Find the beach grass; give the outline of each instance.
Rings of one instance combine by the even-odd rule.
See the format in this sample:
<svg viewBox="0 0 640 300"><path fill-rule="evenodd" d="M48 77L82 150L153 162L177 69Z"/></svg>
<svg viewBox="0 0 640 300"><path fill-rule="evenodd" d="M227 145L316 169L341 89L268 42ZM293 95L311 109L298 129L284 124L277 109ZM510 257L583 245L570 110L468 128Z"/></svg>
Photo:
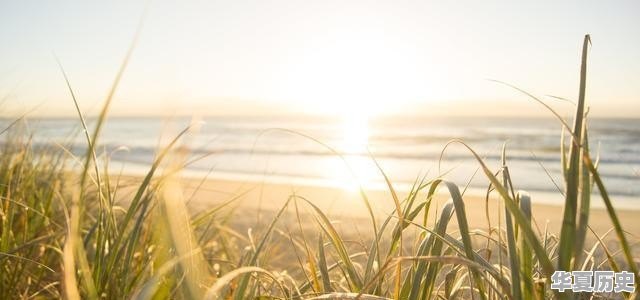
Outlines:
<svg viewBox="0 0 640 300"><path fill-rule="evenodd" d="M400 197L390 179L379 169L386 181L393 209L381 223L374 215L365 190L360 188L360 197L369 211L369 230L355 243L338 230L330 216L303 195L292 193L267 224L245 234L229 225L229 220L254 213L233 206L235 198L205 209L190 210L178 174L187 162L187 153L178 145L191 128L186 128L158 152L146 175L133 186L127 185L109 170L109 157L98 148L102 125L106 122L110 105L131 52L124 61L93 128L87 124L69 81L63 71L87 144L87 151L80 157L74 156L62 146L36 149L18 121L2 132L6 141L0 150L0 298L134 299L389 299L586 299L592 297L640 298L640 277L631 242L636 238L624 230L589 149L586 95L587 56L591 38L587 35L584 40L581 64L579 96L572 126L537 97L513 87L548 108L563 126L560 156L565 183L563 221L559 232L541 231L532 221L532 200L527 192L518 190L511 180L506 146L502 152L502 167L491 170L480 156L463 141L453 140L447 145L460 144L477 160L480 173L488 179L487 202L490 194L498 196L502 219L485 229L471 228L469 221L465 205L464 188L441 177L416 181L406 197ZM552 273L558 271L601 270L632 271L636 276L636 292L620 294L586 294L554 291L550 287ZM597 191L603 200L619 250L611 250L589 226L592 194ZM439 207L435 200L438 190L445 190L451 200ZM289 263L277 265L271 261L282 257Z"/></svg>

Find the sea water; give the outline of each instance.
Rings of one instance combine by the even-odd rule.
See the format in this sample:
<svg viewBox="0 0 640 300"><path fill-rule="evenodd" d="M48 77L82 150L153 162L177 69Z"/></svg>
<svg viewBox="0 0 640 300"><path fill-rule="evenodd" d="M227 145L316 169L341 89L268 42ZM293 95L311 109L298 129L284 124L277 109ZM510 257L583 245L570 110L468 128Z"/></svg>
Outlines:
<svg viewBox="0 0 640 300"><path fill-rule="evenodd" d="M365 118L358 116L334 117L302 116L225 116L196 119L190 118L113 117L106 122L98 142L98 155L109 156L111 172L142 174L146 172L160 149L186 127L193 127L176 145L187 154L183 175L201 178L259 181L300 185L334 186L352 189L362 186L367 189L385 189L386 185L379 169L384 171L397 189L409 189L414 182L442 177L481 195L487 189L488 181L470 151L453 139L463 141L478 153L495 173L501 168L501 149L505 146L507 162L515 189L528 191L535 201L561 203L564 183L560 170L561 125L557 120L541 118L465 117L393 117ZM599 162L599 170L608 191L618 206L640 209L640 119L591 119L589 125L591 156ZM27 119L25 128L33 138L34 147L63 147L75 155L82 155L86 149L86 141L78 118ZM2 129L8 126L13 120L1 120ZM565 134L565 145L569 145L569 136ZM91 129L96 120L88 119Z"/></svg>

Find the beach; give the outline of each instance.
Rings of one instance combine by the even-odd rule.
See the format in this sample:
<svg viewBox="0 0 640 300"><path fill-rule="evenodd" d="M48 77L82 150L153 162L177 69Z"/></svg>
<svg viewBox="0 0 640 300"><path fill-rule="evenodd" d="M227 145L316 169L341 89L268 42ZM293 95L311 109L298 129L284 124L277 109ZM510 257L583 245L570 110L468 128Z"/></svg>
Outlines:
<svg viewBox="0 0 640 300"><path fill-rule="evenodd" d="M281 184L250 181L238 181L211 179L199 179L186 177L180 180L187 206L195 213L225 204L228 214L223 213L219 214L221 219L229 219L228 224L244 235L249 228L258 231L270 223L277 212L293 194L310 201L326 214L347 237L357 239L370 237L372 233L372 223L360 192L356 189L290 184ZM475 194L463 194L466 213L470 228L488 231L487 212L492 227L504 226L504 207L500 203L497 196L494 192L487 203L485 197ZM539 238L544 236L546 230L549 235L557 235L562 225L563 209L562 203L554 204L532 201L532 214L535 228ZM392 213L395 206L390 191L364 190L377 221L378 226ZM616 248L616 238L613 232L603 236L613 227L606 208L591 208L589 219L590 228L606 241L608 246ZM629 232L632 242L640 233L640 212L632 209L616 209L616 213L625 231ZM437 193L428 220L430 226L444 203L450 198L442 193ZM302 219L307 226L313 227L316 221L308 214L312 211L302 202L298 202L300 212L308 217ZM296 223L294 206L289 204L289 210L283 219ZM141 181L141 177L129 176L122 179L123 186ZM448 233L457 232L458 228L455 216L448 227ZM598 240L589 232L587 238L589 249ZM398 191L397 196L401 201L406 198L408 191ZM283 228L294 228L298 225L282 222ZM420 194L419 201L425 201L426 191ZM640 253L640 247L634 245L635 252ZM444 186L439 189L445 191Z"/></svg>
<svg viewBox="0 0 640 300"><path fill-rule="evenodd" d="M344 299L450 299L517 300L640 299L640 84L638 2L630 3L498 2L490 1L157 1L78 2L16 1L0 4L0 39L9 46L0 48L0 299Z"/></svg>

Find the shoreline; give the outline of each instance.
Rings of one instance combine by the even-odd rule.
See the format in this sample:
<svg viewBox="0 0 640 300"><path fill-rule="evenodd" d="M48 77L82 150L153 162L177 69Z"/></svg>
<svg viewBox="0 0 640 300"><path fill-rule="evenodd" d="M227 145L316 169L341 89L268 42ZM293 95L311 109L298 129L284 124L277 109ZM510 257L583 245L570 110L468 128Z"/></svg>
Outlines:
<svg viewBox="0 0 640 300"><path fill-rule="evenodd" d="M311 187L321 189L358 191L358 186L354 184L345 184L337 180L333 180L324 178L306 177L295 177L286 175L241 173L237 172L214 171L210 172L198 170L182 170L180 177L185 180L200 181L204 178L208 181L231 182L241 182L282 186ZM536 190L532 190L522 189L531 196L532 205L541 205L557 207L562 209L564 202L564 196L559 192ZM613 194L610 197L616 211L635 211L640 213L640 197ZM125 177L143 177L149 169L145 166L141 165L137 165L122 174ZM592 189L591 208L602 210L606 208L597 188ZM470 187L466 189L466 194L471 197L480 199L485 197L486 192L486 188L474 187ZM367 191L373 193L381 193L388 192L388 187L383 183L376 183L362 187ZM394 189L398 192L407 193L411 190L412 184L403 182L397 183L392 180ZM440 188L436 194L446 196L446 191Z"/></svg>
<svg viewBox="0 0 640 300"><path fill-rule="evenodd" d="M353 225L351 229L368 230L371 225L369 216L362 199L357 191L333 187L324 187L304 185L209 178L204 180L181 176L179 180L188 205L193 212L227 202L231 199L238 198L229 206L243 211L241 228L264 225L275 212L282 208L289 197L294 194L308 199L334 220ZM504 207L494 193L487 203L484 198L471 194L463 195L466 213L470 228L487 230L489 221L494 228L500 223L498 219L504 217ZM563 207L559 205L553 205L532 201L532 210L534 225L540 235L547 231L551 234L558 234L562 223ZM376 218L379 223L393 211L394 205L389 191L367 190L365 192ZM602 208L592 207L589 219L590 226L599 236L608 232L613 226L606 210ZM636 210L616 208L616 213L624 230L632 234L640 232L640 221ZM434 199L429 219L435 219L435 214L448 198L440 192ZM123 175L122 182L136 182L142 178L134 175ZM454 216L449 227L454 230L457 228L457 222ZM401 200L407 195L407 191L396 191ZM595 238L590 232L587 239L594 242ZM605 239L616 238L611 232ZM424 195L420 194L420 199L424 201ZM446 188L439 188L444 192Z"/></svg>

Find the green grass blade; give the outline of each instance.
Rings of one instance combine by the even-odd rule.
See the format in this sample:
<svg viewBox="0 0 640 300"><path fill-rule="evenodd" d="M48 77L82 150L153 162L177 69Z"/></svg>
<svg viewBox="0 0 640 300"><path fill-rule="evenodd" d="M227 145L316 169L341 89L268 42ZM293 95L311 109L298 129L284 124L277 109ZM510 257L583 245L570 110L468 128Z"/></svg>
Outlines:
<svg viewBox="0 0 640 300"><path fill-rule="evenodd" d="M517 299L521 299L523 296L520 287L521 278L520 277L520 263L517 251L516 240L516 234L511 216L507 208L505 207L506 236L507 242L507 246L509 257L511 276L511 289L513 296ZM503 184L506 190L511 190L508 168L506 164L506 142L503 146L501 155L502 165Z"/></svg>
<svg viewBox="0 0 640 300"><path fill-rule="evenodd" d="M417 264L411 282L412 286L410 289L409 299L425 298L430 296L436 281L435 275L437 268L436 263L430 263L422 261ZM435 235L429 234L423 241L416 254L418 256L425 256L429 255L434 256L441 255L442 247L442 241L437 239ZM445 204L435 225L434 231L441 236L444 236L448 225L454 210L454 204L450 201Z"/></svg>
<svg viewBox="0 0 640 300"><path fill-rule="evenodd" d="M582 258L584 251L585 242L588 229L590 209L591 207L591 192L592 180L587 166L581 161L579 175L580 179L579 181L580 199L579 216L576 231L574 253L574 261L573 270L579 270L582 263ZM589 150L587 128L587 124L586 120L583 124L583 145L580 150L580 157L589 156Z"/></svg>
<svg viewBox="0 0 640 300"><path fill-rule="evenodd" d="M518 271L521 276L521 283L520 287L522 291L521 296L523 300L529 300L533 299L534 288L533 275L534 273L531 247L521 233L517 238L518 244L520 267ZM531 198L527 193L519 191L516 196L519 202L521 210L528 221L531 222L532 218L532 213ZM514 280L514 284L518 284Z"/></svg>
<svg viewBox="0 0 640 300"><path fill-rule="evenodd" d="M560 241L558 257L558 269L566 271L571 271L576 237L576 229L578 206L578 195L580 179L580 149L583 145L582 140L582 134L584 117L585 99L587 60L588 47L590 42L590 38L587 34L584 38L583 44L580 77L579 97L574 118L573 135L573 140L569 147L569 156L566 183L566 188L563 219L560 236Z"/></svg>
<svg viewBox="0 0 640 300"><path fill-rule="evenodd" d="M458 143L464 146L473 156L480 165L486 176L494 186L501 197L504 201L505 205L508 209L514 220L518 225L528 243L531 245L541 266L542 273L549 279L555 270L550 259L527 219L515 201L511 197L505 187L501 185L500 181L496 178L486 165L480 156L469 146L465 143L459 140L454 140L446 144Z"/></svg>
<svg viewBox="0 0 640 300"><path fill-rule="evenodd" d="M584 156L583 159L584 163L591 173L599 190L605 205L608 214L614 226L614 230L617 236L627 263L632 272L637 275L635 282L636 290L640 290L640 273L636 263L634 260L632 252L619 219L616 213L603 182L597 170L594 166L589 156Z"/></svg>
<svg viewBox="0 0 640 300"><path fill-rule="evenodd" d="M463 242L465 254L469 260L474 261L475 259L475 252L473 249L473 245L471 241L471 236L467 219L464 201L457 186L453 183L448 181L444 181L449 191L455 207L455 211L461 236ZM472 269L472 274L477 288L482 299L486 299L485 288L479 273Z"/></svg>

